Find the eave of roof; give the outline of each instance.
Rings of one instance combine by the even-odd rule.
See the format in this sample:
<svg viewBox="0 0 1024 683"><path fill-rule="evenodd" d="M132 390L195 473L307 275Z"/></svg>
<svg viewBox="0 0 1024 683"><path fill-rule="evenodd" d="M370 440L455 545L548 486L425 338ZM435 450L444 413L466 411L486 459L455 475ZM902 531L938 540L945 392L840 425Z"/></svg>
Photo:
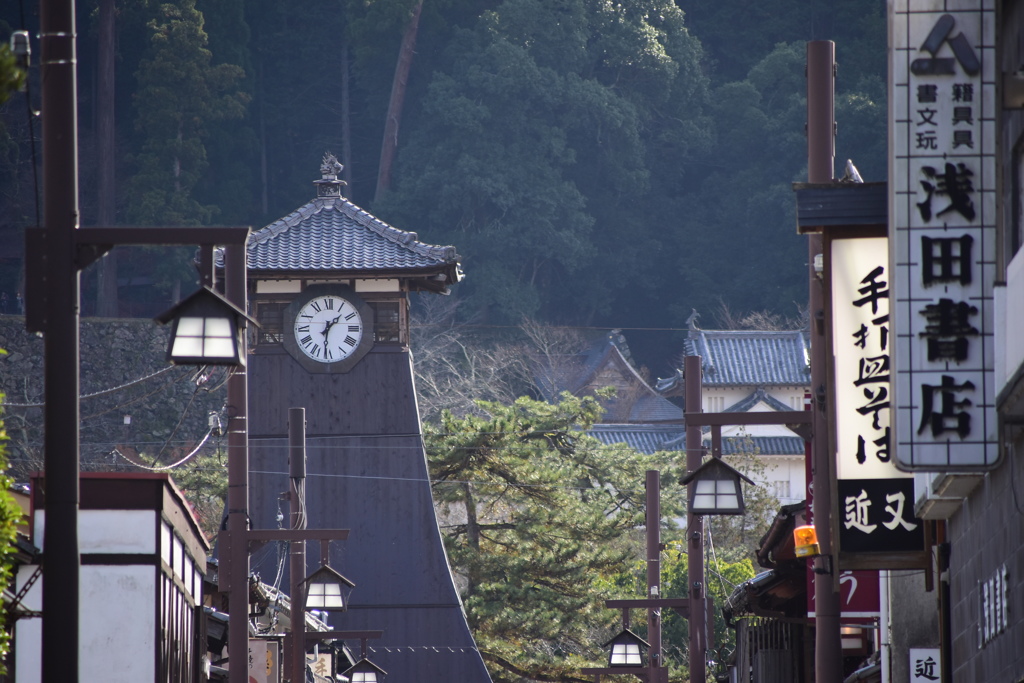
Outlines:
<svg viewBox="0 0 1024 683"><path fill-rule="evenodd" d="M723 330L704 330L693 328L684 342L684 355L699 355L702 360L702 382L705 387L762 386L805 386L809 384L809 347L805 330L769 331ZM685 382L680 368L673 375L658 380L654 388L662 394L680 393Z"/></svg>
<svg viewBox="0 0 1024 683"><path fill-rule="evenodd" d="M432 245L419 241L417 234L390 226L342 197L320 197L254 233L248 243L248 267L253 275L265 274L306 272L316 274L324 271L362 273L383 271L416 274L450 273L449 282L456 282L459 257L454 247Z"/></svg>
<svg viewBox="0 0 1024 683"><path fill-rule="evenodd" d="M681 440L684 434L684 426L625 424L594 424L588 433L606 445L624 443L632 449L648 455L665 450L677 450L679 447L669 447L667 443Z"/></svg>

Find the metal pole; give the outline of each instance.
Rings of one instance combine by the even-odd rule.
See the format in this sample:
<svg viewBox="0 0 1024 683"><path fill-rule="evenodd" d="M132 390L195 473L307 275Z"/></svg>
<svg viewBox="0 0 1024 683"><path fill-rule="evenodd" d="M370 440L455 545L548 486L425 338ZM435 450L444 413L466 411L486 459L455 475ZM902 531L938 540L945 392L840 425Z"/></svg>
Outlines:
<svg viewBox="0 0 1024 683"><path fill-rule="evenodd" d="M76 264L74 235L79 225L78 198L77 121L75 12L72 0L40 0L44 222L46 233L46 263L28 263L29 269L46 269L46 297L44 438L45 503L43 576L42 679L44 683L79 681L79 591L80 561L78 536L80 435L79 430L79 274Z"/></svg>
<svg viewBox="0 0 1024 683"><path fill-rule="evenodd" d="M840 598L832 572L832 472L825 401L827 368L823 282L815 273L814 262L823 252L821 234L811 234L808 243L809 306L812 322L810 334L811 348L811 382L814 405L812 428L813 519L822 553L815 561L814 589L815 601L815 680L821 683L842 681L840 619ZM835 44L831 41L812 41L807 43L808 119L808 181L812 183L827 183L833 181L835 150L834 93L835 71Z"/></svg>
<svg viewBox="0 0 1024 683"><path fill-rule="evenodd" d="M689 650L691 683L706 683L706 617L704 583L703 517L691 513L688 508L687 514L688 554L689 606ZM702 365L700 356L687 356L684 360L685 398L685 410L689 413L702 412ZM687 427L685 435L687 472L693 472L701 466L702 452L701 427ZM691 482L687 487L687 499L692 500L695 483Z"/></svg>
<svg viewBox="0 0 1024 683"><path fill-rule="evenodd" d="M230 555L228 600L229 606L229 683L248 683L248 659L249 561L247 549L248 511L247 385L247 375L244 366L235 369L228 381L228 508L227 523ZM243 311L247 310L245 249L244 245L226 245L225 250L225 276L226 298ZM247 353L247 337L242 335L243 358Z"/></svg>
<svg viewBox="0 0 1024 683"><path fill-rule="evenodd" d="M660 556L661 547L660 532L660 471L649 469L646 473L646 538L648 599L660 599L660 581L661 577ZM659 669L663 666L661 608L651 607L648 611L648 633L650 644L650 652L649 665L651 669L650 681L654 682L659 681Z"/></svg>
<svg viewBox="0 0 1024 683"><path fill-rule="evenodd" d="M305 683L305 598L303 582L306 576L306 555L305 540L290 541L289 570L290 575L291 615L291 637L292 670L291 682L296 683ZM305 502L306 455L305 444L305 408L290 408L288 420L289 439L290 509L290 529L297 530L306 529ZM326 546L327 542L323 540L322 545Z"/></svg>

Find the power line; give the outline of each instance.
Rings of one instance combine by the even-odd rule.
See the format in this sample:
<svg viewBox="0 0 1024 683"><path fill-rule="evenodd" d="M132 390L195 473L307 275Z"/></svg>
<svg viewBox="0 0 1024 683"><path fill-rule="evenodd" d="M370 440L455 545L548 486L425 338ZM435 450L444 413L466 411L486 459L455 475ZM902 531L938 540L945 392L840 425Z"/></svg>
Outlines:
<svg viewBox="0 0 1024 683"><path fill-rule="evenodd" d="M111 453L121 457L134 466L150 471L155 472L166 471L181 466L193 458L207 441L213 432L212 427L202 439L198 445L188 454L176 462L169 465L157 467L150 466L136 461L115 448ZM158 452L157 458L161 455Z"/></svg>
<svg viewBox="0 0 1024 683"><path fill-rule="evenodd" d="M141 383L170 371L177 367L172 365L161 369L150 374L130 381L121 385L104 389L98 391L80 395L78 400L86 400L119 391ZM0 406L5 407L16 407L23 408L44 407L46 402L22 403L14 403L3 401ZM187 371L174 381L179 381L189 374Z"/></svg>

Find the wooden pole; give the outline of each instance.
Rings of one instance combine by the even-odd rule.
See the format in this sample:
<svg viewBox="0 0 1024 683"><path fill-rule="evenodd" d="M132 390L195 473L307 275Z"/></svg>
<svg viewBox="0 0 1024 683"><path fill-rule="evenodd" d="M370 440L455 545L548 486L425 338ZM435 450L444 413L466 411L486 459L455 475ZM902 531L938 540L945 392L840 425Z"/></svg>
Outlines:
<svg viewBox="0 0 1024 683"><path fill-rule="evenodd" d="M706 683L706 612L704 582L703 516L692 514L688 508L687 516L688 555L689 607L689 651L691 683ZM685 409L688 414L702 412L702 365L700 356L687 356L684 360L685 398ZM693 472L701 466L703 451L700 427L687 426L685 436L687 472ZM696 482L687 484L687 499L692 500Z"/></svg>
<svg viewBox="0 0 1024 683"><path fill-rule="evenodd" d="M814 270L815 259L823 253L822 234L810 234L808 240L809 308L812 319L810 336L811 348L811 381L813 406L812 441L813 521L823 555L815 559L814 589L815 603L815 679L820 682L841 681L840 601L831 561L832 547L832 465L829 451L828 422L825 403L827 368L823 281ZM835 66L835 44L831 41L812 41L807 43L807 79L808 181L812 183L827 183L833 181L835 148L834 96Z"/></svg>
<svg viewBox="0 0 1024 683"><path fill-rule="evenodd" d="M248 683L248 645L249 575L248 538L248 455L247 432L247 376L245 367L234 369L228 381L228 478L227 515L229 546L229 631L228 640L229 662L229 683ZM225 249L225 273L226 299L242 310L246 310L246 269L244 245L227 245ZM242 335L243 357L247 354L247 337Z"/></svg>
<svg viewBox="0 0 1024 683"><path fill-rule="evenodd" d="M646 510L647 592L648 599L660 598L661 571L660 560L661 543L660 538L660 471L649 469L646 473ZM648 633L650 645L649 665L651 672L649 680L653 683L659 681L660 669L663 665L661 608L651 607L648 611Z"/></svg>
<svg viewBox="0 0 1024 683"><path fill-rule="evenodd" d="M305 591L302 583L306 576L306 551L304 539L290 542L289 564L291 605L291 626L292 682L305 683ZM289 492L290 510L290 529L295 530L306 529L305 503L306 454L305 447L305 408L290 408L288 422L289 444L289 464L290 486ZM321 545L326 546L328 541L322 541Z"/></svg>
<svg viewBox="0 0 1024 683"><path fill-rule="evenodd" d="M78 533L80 448L79 413L80 372L79 367L79 273L75 258L75 234L79 227L76 91L76 26L73 0L40 0L43 165L44 225L46 232L46 263L29 264L35 268L45 268L46 295L44 349L45 426L44 435L45 508L43 578L42 683L63 683L79 681L79 630L80 557Z"/></svg>

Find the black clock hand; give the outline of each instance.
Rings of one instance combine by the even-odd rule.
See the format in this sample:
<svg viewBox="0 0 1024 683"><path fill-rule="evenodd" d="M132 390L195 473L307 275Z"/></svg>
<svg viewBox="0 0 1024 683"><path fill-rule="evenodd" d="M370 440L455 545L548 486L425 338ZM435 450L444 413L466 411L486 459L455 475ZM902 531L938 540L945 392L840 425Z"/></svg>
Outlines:
<svg viewBox="0 0 1024 683"><path fill-rule="evenodd" d="M329 334L331 327L339 322L343 314L339 313L333 320L327 321L325 323L325 327L323 333L326 339Z"/></svg>

